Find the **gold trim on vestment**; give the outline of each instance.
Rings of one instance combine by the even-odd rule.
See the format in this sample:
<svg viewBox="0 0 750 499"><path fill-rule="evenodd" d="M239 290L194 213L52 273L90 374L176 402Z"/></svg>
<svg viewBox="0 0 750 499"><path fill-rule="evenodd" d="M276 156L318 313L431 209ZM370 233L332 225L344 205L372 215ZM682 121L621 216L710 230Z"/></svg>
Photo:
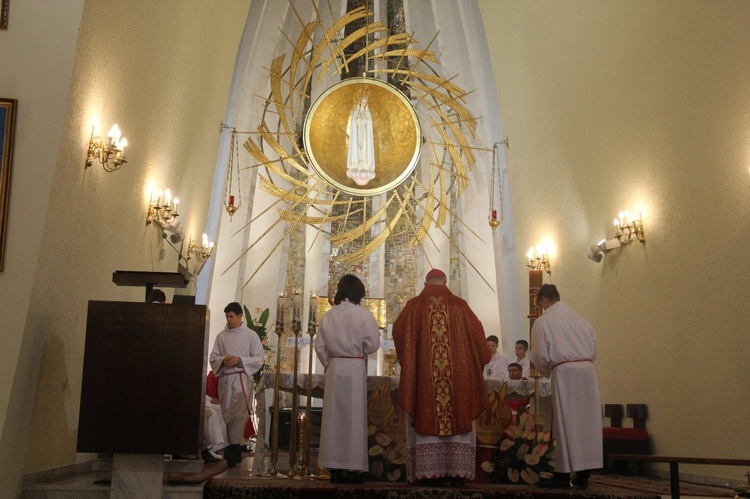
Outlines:
<svg viewBox="0 0 750 499"><path fill-rule="evenodd" d="M453 423L454 419L452 389L452 374L450 360L450 347L448 335L448 316L447 301L445 296L429 296L429 324L431 348L431 353L433 364L433 381L438 429L438 436L453 435Z"/></svg>

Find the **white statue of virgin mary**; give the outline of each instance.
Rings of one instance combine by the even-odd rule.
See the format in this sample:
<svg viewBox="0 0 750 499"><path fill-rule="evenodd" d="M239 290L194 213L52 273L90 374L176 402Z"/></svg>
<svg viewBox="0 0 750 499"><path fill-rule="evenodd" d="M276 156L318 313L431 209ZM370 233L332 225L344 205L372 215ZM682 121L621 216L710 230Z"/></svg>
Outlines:
<svg viewBox="0 0 750 499"><path fill-rule="evenodd" d="M364 186L375 177L375 159L373 129L373 125L367 97L361 97L350 115L347 126L348 142L347 171L347 176L353 179L357 185Z"/></svg>

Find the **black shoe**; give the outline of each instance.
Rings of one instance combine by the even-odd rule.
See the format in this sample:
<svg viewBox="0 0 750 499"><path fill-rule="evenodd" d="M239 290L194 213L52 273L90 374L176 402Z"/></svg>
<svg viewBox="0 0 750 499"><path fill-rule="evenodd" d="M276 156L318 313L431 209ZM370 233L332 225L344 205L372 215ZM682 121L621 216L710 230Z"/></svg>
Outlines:
<svg viewBox="0 0 750 499"><path fill-rule="evenodd" d="M551 479L541 481L537 483L537 486L544 488L553 489L570 489L570 475L567 473L557 473L557 471Z"/></svg>
<svg viewBox="0 0 750 499"><path fill-rule="evenodd" d="M572 478L571 483L573 486L579 489L586 490L588 487L588 482L590 475L590 470L581 470L583 471L576 472L574 477Z"/></svg>
<svg viewBox="0 0 750 499"><path fill-rule="evenodd" d="M419 480L419 484L420 486L429 487L438 487L442 486L444 482L443 478L439 477L438 478L434 478L424 479Z"/></svg>
<svg viewBox="0 0 750 499"><path fill-rule="evenodd" d="M449 486L455 488L461 488L465 487L465 481L463 478L457 477L450 477L449 480Z"/></svg>
<svg viewBox="0 0 750 499"><path fill-rule="evenodd" d="M330 484L340 484L347 483L347 479L344 470L336 469L329 469L330 477Z"/></svg>
<svg viewBox="0 0 750 499"><path fill-rule="evenodd" d="M365 473L360 472L356 471L347 471L347 478L346 483L351 484L362 484L366 483L366 478Z"/></svg>
<svg viewBox="0 0 750 499"><path fill-rule="evenodd" d="M225 449L224 457L227 462L228 466L231 468L242 462L242 452L240 444L233 444Z"/></svg>
<svg viewBox="0 0 750 499"><path fill-rule="evenodd" d="M221 460L213 456L207 448L202 451L201 456L204 462L208 463L211 462L217 462Z"/></svg>

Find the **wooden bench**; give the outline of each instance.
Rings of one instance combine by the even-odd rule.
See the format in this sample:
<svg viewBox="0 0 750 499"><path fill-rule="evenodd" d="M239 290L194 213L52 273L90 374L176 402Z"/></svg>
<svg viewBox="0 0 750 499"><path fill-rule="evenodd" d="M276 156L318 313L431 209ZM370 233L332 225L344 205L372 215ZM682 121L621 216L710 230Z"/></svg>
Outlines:
<svg viewBox="0 0 750 499"><path fill-rule="evenodd" d="M604 415L610 419L610 427L603 427L603 441L604 467L605 471L612 465L619 472L623 473L627 472L627 462L613 459L612 454L633 454L646 455L651 454L651 439L645 428L645 422L647 415L647 409L645 404L627 404L627 417L632 419L634 427L630 428L623 427L623 417L625 413L622 404L604 404ZM643 463L635 463L638 476L643 474Z"/></svg>
<svg viewBox="0 0 750 499"><path fill-rule="evenodd" d="M732 459L710 458L686 457L665 456L657 455L625 454L610 454L610 458L626 461L631 461L643 463L669 463L670 469L670 477L671 497L674 499L679 499L680 495L679 482L679 463L688 464L718 465L733 466L750 466L750 460L740 459Z"/></svg>

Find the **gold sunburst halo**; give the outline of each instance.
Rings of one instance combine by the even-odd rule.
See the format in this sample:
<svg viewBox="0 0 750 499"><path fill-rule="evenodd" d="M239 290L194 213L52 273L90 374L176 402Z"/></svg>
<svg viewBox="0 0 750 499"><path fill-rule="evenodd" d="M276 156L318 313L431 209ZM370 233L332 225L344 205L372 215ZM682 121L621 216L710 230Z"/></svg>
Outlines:
<svg viewBox="0 0 750 499"><path fill-rule="evenodd" d="M451 190L459 197L470 182L470 172L477 162L475 151L487 150L472 145L478 123L466 104L466 92L436 69L440 59L428 48L421 48L413 36L403 33L392 35L364 6L350 11L326 24L316 9L317 18L308 24L301 21L297 40L288 37L291 55L283 53L273 59L268 70L271 93L265 100L262 121L243 145L263 171L258 172L260 188L280 200L277 220L243 250L229 268L233 266L279 223L289 223L289 228L244 283L245 287L297 224L308 224L329 237L332 247L361 238L365 232L379 230L354 251L332 256L333 261L360 264L392 235L403 218L412 237L409 244L421 247L433 227L438 228L473 269L477 270L443 227L449 214L463 223L449 204ZM358 97L368 91L376 145L374 176L364 187L347 178L346 143L346 126ZM366 59L366 70L361 77L340 79L356 58ZM368 211L367 198L380 193L386 197L380 209ZM408 68L388 66L387 60L409 60ZM366 24L343 37L344 29L355 22ZM382 80L396 76L404 92ZM338 232L330 233L330 222L338 222ZM354 45L361 48L351 55L344 50ZM346 223L350 218L361 221L355 225ZM311 103L311 96L317 93L319 97ZM429 160L419 160L427 152ZM319 215L310 215L310 208Z"/></svg>

